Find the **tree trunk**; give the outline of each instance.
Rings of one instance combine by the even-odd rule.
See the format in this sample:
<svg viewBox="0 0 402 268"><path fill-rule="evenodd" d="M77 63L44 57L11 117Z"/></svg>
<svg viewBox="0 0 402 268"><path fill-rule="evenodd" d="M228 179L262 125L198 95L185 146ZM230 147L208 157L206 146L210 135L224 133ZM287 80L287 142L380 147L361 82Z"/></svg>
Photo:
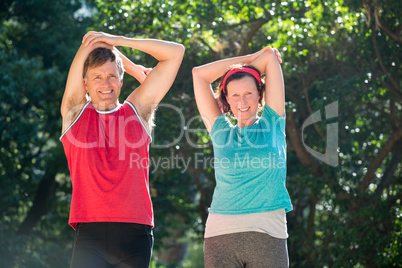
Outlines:
<svg viewBox="0 0 402 268"><path fill-rule="evenodd" d="M37 189L33 204L24 220L20 225L17 233L21 235L28 234L37 223L42 216L46 214L49 208L49 200L56 190L57 184L55 180L56 175L58 172L58 164L61 163L57 161L59 158L55 156L53 158L49 158L49 161L47 161L47 166L45 174L40 183Z"/></svg>

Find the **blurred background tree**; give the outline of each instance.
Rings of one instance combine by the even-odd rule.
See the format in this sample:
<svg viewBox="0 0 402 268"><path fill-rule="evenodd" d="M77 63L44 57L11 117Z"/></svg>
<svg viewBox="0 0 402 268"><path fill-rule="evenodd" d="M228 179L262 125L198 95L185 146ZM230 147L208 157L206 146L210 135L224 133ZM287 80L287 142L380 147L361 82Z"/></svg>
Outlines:
<svg viewBox="0 0 402 268"><path fill-rule="evenodd" d="M400 20L402 8L398 1L387 0L269 1L256 0L242 1L192 0L94 1L6 0L1 3L0 64L0 151L0 263L5 267L69 267L74 232L67 224L71 191L68 167L59 138L61 129L60 105L69 66L86 30L98 30L132 37L171 40L185 45L186 53L175 83L158 108L151 152L150 180L155 216L153 267L202 267L202 236L214 185L211 143L197 112L193 94L191 69L195 66L223 58L251 53L269 44L282 52L286 91L288 152L288 188L295 208L288 215L290 267L392 267L402 264L401 248L402 146L401 35L402 27ZM306 145L318 152L326 153L327 124L335 124L338 128L338 165L331 166L314 158L307 150ZM151 67L156 63L154 59L140 52L123 49L135 62ZM139 84L126 75L121 101ZM324 119L304 128L303 124L309 116L319 111ZM334 103L338 111L338 117L326 119L324 107ZM181 161L189 161L187 169Z"/></svg>

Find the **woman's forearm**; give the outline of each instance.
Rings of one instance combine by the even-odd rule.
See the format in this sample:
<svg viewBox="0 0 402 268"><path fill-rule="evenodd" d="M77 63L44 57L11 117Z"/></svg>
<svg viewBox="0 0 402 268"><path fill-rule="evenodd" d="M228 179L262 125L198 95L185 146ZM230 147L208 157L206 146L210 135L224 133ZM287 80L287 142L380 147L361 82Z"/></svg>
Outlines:
<svg viewBox="0 0 402 268"><path fill-rule="evenodd" d="M221 60L200 66L195 68L194 72L200 77L206 81L206 82L211 83L220 77L228 70L231 65L238 64L244 64L248 65L263 54L268 48L264 48L264 49L248 55L235 57Z"/></svg>
<svg viewBox="0 0 402 268"><path fill-rule="evenodd" d="M142 83L146 76L146 75L144 72L144 68L135 64L128 58L116 48L114 48L121 58L122 59L124 68L126 73L133 77L141 83Z"/></svg>
<svg viewBox="0 0 402 268"><path fill-rule="evenodd" d="M201 78L208 83L212 83L213 82L220 77L228 70L229 66L240 63L249 64L251 59L251 55L248 55L244 56L234 57L232 58L220 60L194 68L193 73L196 73L197 76Z"/></svg>

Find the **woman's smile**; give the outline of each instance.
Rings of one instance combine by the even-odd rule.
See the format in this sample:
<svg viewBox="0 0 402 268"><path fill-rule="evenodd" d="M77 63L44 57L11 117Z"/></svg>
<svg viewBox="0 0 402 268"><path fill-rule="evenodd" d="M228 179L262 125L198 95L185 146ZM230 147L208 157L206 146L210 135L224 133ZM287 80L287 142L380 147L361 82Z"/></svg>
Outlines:
<svg viewBox="0 0 402 268"><path fill-rule="evenodd" d="M238 120L238 126L243 127L251 125L255 120L259 104L259 99L260 99L256 84L252 77L247 76L243 78L230 81L227 85L228 93L227 99L232 111L234 115Z"/></svg>

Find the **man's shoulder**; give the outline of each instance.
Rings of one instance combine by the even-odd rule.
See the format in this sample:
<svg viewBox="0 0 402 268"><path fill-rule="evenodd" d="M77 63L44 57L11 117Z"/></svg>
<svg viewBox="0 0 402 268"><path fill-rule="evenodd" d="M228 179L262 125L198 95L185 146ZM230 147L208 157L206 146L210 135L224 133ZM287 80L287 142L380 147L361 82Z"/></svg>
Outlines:
<svg viewBox="0 0 402 268"><path fill-rule="evenodd" d="M83 112L85 109L90 103L90 101L88 101L84 103L81 103L70 108L67 112L62 115L62 133L65 133L68 128L74 123Z"/></svg>

